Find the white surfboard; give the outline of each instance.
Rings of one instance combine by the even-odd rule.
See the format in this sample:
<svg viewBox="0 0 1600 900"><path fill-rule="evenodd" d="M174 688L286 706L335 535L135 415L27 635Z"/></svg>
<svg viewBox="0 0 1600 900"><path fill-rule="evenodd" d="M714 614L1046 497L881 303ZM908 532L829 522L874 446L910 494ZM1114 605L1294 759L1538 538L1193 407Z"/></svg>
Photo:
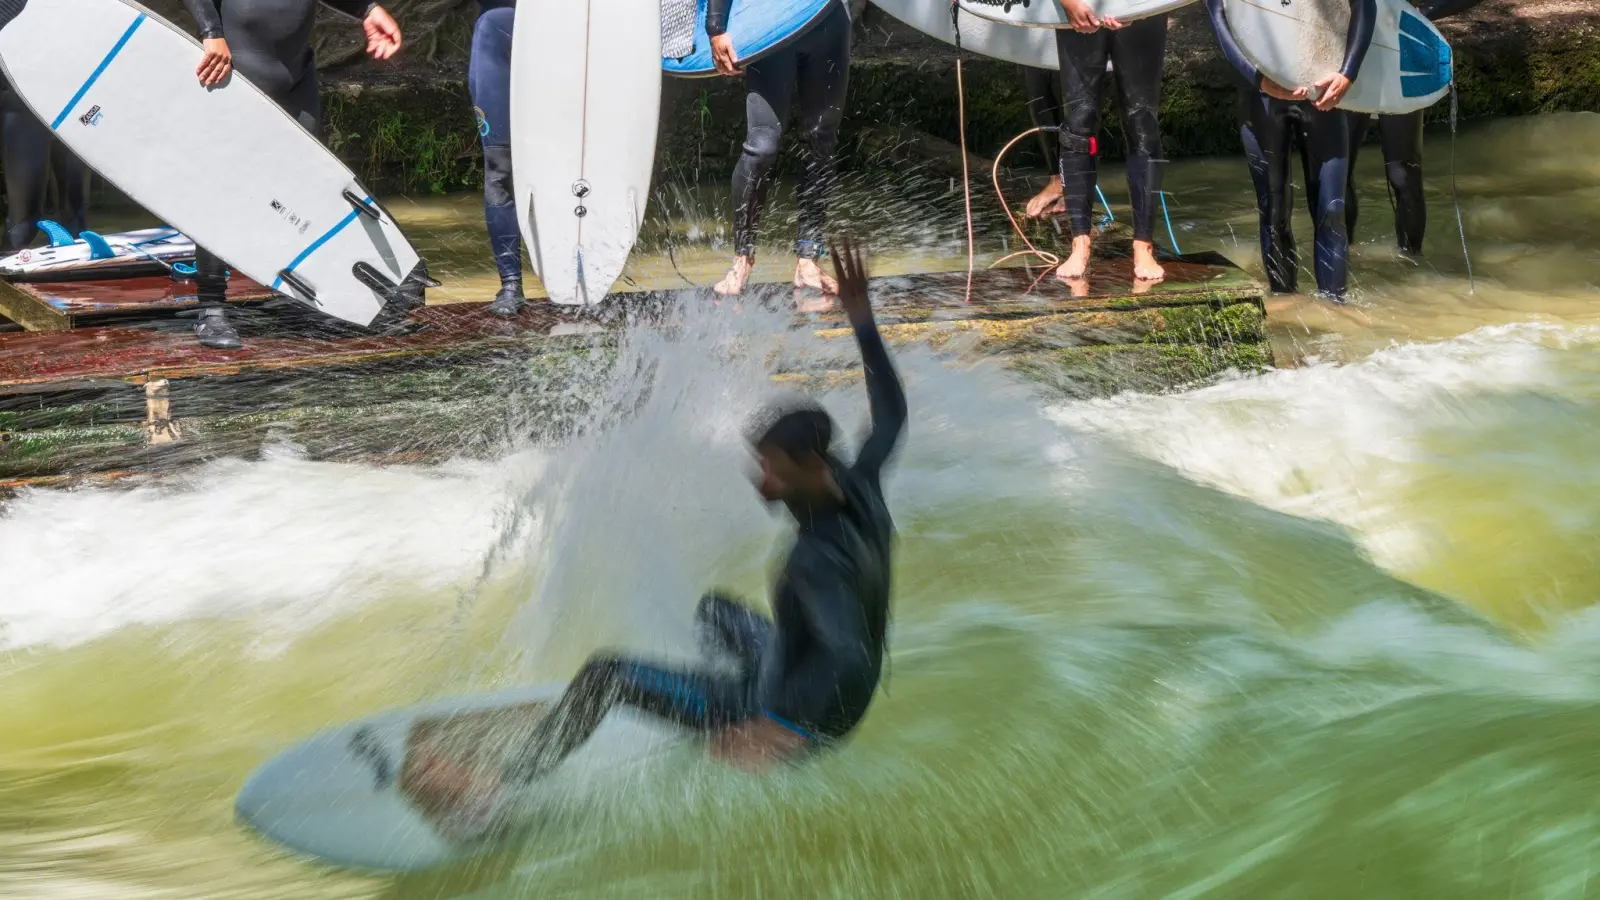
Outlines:
<svg viewBox="0 0 1600 900"><path fill-rule="evenodd" d="M337 158L260 91L235 72L222 86L206 90L194 75L203 53L196 40L136 3L112 0L14 0L0 5L0 65L19 96L83 161L145 208L252 279L336 317L361 325L371 324L386 300L387 289L416 272L419 258L393 220Z"/></svg>
<svg viewBox="0 0 1600 900"><path fill-rule="evenodd" d="M558 698L565 685L548 684L449 699L391 711L319 733L262 765L247 779L235 801L238 819L264 836L291 849L335 865L379 870L408 870L435 866L488 849L497 835L541 825L560 828L562 815L584 808L584 799L599 790L617 790L652 756L689 738L688 731L621 706L608 714L592 738L552 772L525 786L487 794L445 809L420 799L415 786L432 753L445 760L461 761L478 752L493 769L526 738L527 728L544 704Z"/></svg>
<svg viewBox="0 0 1600 900"><path fill-rule="evenodd" d="M74 240L63 227L51 222L40 222L41 227L51 234L52 243L49 247L25 249L0 259L0 279L31 282L118 278L170 272L174 263L193 261L196 252L193 242L173 228L162 227L101 235L87 230Z"/></svg>
<svg viewBox="0 0 1600 900"><path fill-rule="evenodd" d="M1063 29L1072 27L1059 0L958 0L963 12L1000 23L1033 28ZM1089 0L1089 5L1097 17L1109 17L1128 22L1172 11L1192 3L1197 0Z"/></svg>
<svg viewBox="0 0 1600 900"><path fill-rule="evenodd" d="M1377 15L1372 42L1357 77L1338 107L1355 112L1394 114L1407 113L1432 105L1447 94L1453 77L1451 49L1442 35L1423 15L1402 0L1377 0ZM1226 19L1243 53L1263 74L1288 87L1308 87L1343 65L1350 8L1348 0L1225 0Z"/></svg>
<svg viewBox="0 0 1600 900"><path fill-rule="evenodd" d="M620 276L634 244L647 204L654 160L662 78L659 0L561 0L521 5L514 27L511 90L513 176L520 224L535 269L550 299L563 304L598 304Z"/></svg>
<svg viewBox="0 0 1600 900"><path fill-rule="evenodd" d="M1055 36L1047 30L1021 28L1001 24L988 19L962 13L957 18L960 29L960 45L962 50L1023 65L1054 70L1060 69ZM907 25L932 37L950 44L956 44L955 28L952 24L950 0L871 0L874 4Z"/></svg>

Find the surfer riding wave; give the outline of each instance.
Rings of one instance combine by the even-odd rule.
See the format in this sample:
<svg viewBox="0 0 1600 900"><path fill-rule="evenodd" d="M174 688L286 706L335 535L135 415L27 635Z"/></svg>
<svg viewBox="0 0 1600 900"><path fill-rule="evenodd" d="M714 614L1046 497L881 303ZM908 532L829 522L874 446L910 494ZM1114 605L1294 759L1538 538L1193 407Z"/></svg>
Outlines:
<svg viewBox="0 0 1600 900"><path fill-rule="evenodd" d="M586 663L558 701L420 722L410 732L399 782L401 793L444 833L458 837L479 833L491 823L508 787L529 782L553 770L593 734L609 711L619 703L704 733L714 758L755 771L837 744L857 727L874 696L881 673L889 615L893 524L882 494L881 474L899 442L908 412L904 394L869 305L863 259L847 244L832 256L842 304L862 353L873 424L853 463L845 464L832 453L834 423L826 411L812 404L768 411L749 439L762 468L757 490L766 502L785 505L797 524L797 537L774 587L771 620L736 601L714 594L701 601L697 616L711 647L736 662L735 674L712 669L672 668L622 656L600 653Z"/></svg>

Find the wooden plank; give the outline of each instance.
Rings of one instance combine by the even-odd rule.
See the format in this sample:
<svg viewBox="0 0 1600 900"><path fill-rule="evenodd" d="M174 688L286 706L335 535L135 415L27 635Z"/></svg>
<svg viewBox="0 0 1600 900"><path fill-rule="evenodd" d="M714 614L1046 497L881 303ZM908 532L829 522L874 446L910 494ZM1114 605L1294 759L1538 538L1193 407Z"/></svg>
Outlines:
<svg viewBox="0 0 1600 900"><path fill-rule="evenodd" d="M566 332L619 327L625 312L664 312L681 300L681 293L615 295L595 310L531 303L517 320L492 318L481 303L421 308L412 314L415 332L398 336L367 334L334 337L245 335L245 348L234 351L200 348L187 329L101 326L60 333L0 333L0 393L43 389L71 382L115 380L139 384L150 378L176 379L234 375L250 372L354 365L561 337ZM1026 318L1069 312L1106 311L1248 302L1261 306L1261 286L1217 255L1203 255L1167 262L1169 278L1160 285L1141 285L1133 280L1130 260L1099 260L1088 282L1074 289L1039 268L1007 268L974 272L971 303L966 302L966 274L957 272L875 278L870 289L885 326L937 321ZM82 299L78 306L41 304L53 314L116 305L119 297L151 297L164 279L142 279L143 289L62 283L51 290ZM785 286L761 286L739 301L761 305L793 304L797 293ZM797 324L823 328L845 324L836 309L799 314ZM710 291L702 290L687 302L710 302Z"/></svg>
<svg viewBox="0 0 1600 900"><path fill-rule="evenodd" d="M196 307L198 303L194 281L174 281L169 275L97 281L0 282L0 311L30 331L65 331L77 326L85 320L119 316L163 314ZM241 275L233 275L228 286L228 302L237 304L257 302L276 296L274 292Z"/></svg>

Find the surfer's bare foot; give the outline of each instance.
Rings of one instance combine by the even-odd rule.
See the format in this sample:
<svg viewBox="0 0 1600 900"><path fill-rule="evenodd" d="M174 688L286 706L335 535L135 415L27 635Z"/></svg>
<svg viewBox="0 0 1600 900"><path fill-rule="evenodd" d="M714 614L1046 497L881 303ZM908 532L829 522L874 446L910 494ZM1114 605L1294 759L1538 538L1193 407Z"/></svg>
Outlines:
<svg viewBox="0 0 1600 900"><path fill-rule="evenodd" d="M1044 188L1028 202L1025 212L1026 217L1030 219L1038 219L1050 215L1058 215L1066 213L1062 184L1059 178L1051 178Z"/></svg>
<svg viewBox="0 0 1600 900"><path fill-rule="evenodd" d="M828 295L837 294L838 286L834 278L824 273L815 258L798 258L794 280L795 287L804 289L808 288L819 290Z"/></svg>
<svg viewBox="0 0 1600 900"><path fill-rule="evenodd" d="M1161 282L1165 276L1164 268L1156 261L1152 242L1136 240L1132 243L1133 251L1135 280L1150 282Z"/></svg>
<svg viewBox="0 0 1600 900"><path fill-rule="evenodd" d="M723 279L714 287L715 293L725 296L735 296L741 293L754 265L753 258L746 256L738 256Z"/></svg>
<svg viewBox="0 0 1600 900"><path fill-rule="evenodd" d="M1075 299L1080 299L1088 297L1090 292L1090 284L1087 278L1080 277L1076 278L1063 279L1069 288L1071 296Z"/></svg>
<svg viewBox="0 0 1600 900"><path fill-rule="evenodd" d="M1056 271L1057 277L1064 280L1079 279L1085 278L1089 268L1092 245L1092 238L1087 235L1074 236L1071 252L1067 260L1062 263Z"/></svg>
<svg viewBox="0 0 1600 900"><path fill-rule="evenodd" d="M707 745L708 754L719 762L753 773L768 771L798 753L806 740L794 731L764 717L731 726L713 735Z"/></svg>

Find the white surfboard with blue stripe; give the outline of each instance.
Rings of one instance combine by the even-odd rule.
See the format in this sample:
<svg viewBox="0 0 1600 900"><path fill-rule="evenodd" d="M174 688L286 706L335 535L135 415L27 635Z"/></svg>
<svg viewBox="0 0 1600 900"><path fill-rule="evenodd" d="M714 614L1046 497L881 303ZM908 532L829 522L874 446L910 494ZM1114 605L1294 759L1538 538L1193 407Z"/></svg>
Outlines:
<svg viewBox="0 0 1600 900"><path fill-rule="evenodd" d="M364 326L373 322L393 288L418 272L419 257L391 217L333 154L261 92L236 73L219 87L204 89L195 74L203 53L197 41L138 4L121 0L0 0L0 66L19 96L81 159L132 199L248 277L333 316Z"/></svg>
<svg viewBox="0 0 1600 900"><path fill-rule="evenodd" d="M1377 0L1377 15L1372 43L1354 82L1339 106L1352 112L1402 114L1429 107L1447 94L1453 78L1452 51L1442 34L1422 14L1403 0ZM1292 87L1308 86L1342 66L1350 11L1349 0L1224 0L1228 24L1244 55L1266 75L1281 84Z"/></svg>
<svg viewBox="0 0 1600 900"><path fill-rule="evenodd" d="M505 831L559 823L563 815L590 808L607 797L627 802L626 784L639 776L639 767L670 748L690 742L691 732L624 706L607 714L594 735L553 771L527 784L502 784L488 776L525 745L533 724L564 691L565 684L546 684L441 700L389 711L317 733L260 765L242 785L235 802L236 818L263 837L327 864L375 870L409 870L440 865L488 849ZM484 790L442 804L418 791L418 785L441 766L482 769Z"/></svg>

